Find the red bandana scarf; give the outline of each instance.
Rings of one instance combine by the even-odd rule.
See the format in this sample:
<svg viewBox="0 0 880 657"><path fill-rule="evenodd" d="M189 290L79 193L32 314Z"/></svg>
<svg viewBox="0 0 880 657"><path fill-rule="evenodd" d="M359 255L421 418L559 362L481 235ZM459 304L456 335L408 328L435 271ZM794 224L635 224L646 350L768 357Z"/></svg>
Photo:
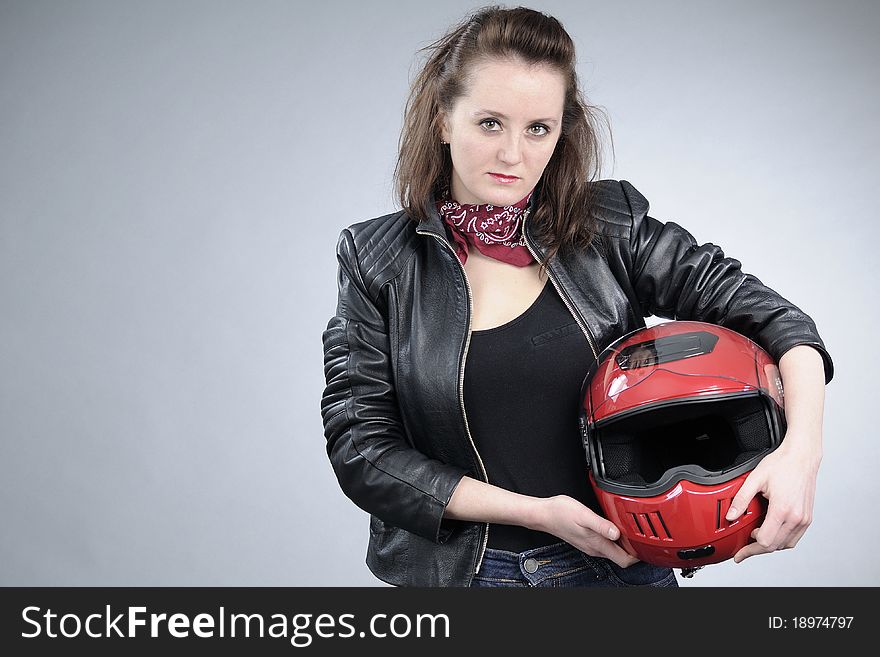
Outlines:
<svg viewBox="0 0 880 657"><path fill-rule="evenodd" d="M469 244L486 256L521 267L531 264L535 261L525 244L522 225L525 211L533 194L534 188L528 195L513 205L507 206L497 206L490 204L460 204L450 198L448 190L444 190L436 204L441 219L450 226L456 253L463 265L466 262Z"/></svg>

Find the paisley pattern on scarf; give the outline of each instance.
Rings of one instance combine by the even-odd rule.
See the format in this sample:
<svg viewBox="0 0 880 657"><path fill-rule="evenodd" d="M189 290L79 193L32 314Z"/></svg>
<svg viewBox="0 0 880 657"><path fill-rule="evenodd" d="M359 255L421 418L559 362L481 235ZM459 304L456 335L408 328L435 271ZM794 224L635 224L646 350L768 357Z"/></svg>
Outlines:
<svg viewBox="0 0 880 657"><path fill-rule="evenodd" d="M436 204L439 215L446 224L450 226L454 241L455 251L463 265L467 261L468 245L477 249L486 256L521 267L531 264L535 261L525 244L522 226L534 188L522 199L513 205L505 206L498 206L490 204L460 204L451 199L448 190L444 190Z"/></svg>

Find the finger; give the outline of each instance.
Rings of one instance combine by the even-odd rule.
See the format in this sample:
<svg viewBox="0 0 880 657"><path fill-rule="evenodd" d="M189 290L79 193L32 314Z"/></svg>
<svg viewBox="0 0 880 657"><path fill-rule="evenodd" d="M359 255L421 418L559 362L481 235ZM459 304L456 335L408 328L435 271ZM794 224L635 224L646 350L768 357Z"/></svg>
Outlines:
<svg viewBox="0 0 880 657"><path fill-rule="evenodd" d="M601 550L603 556L623 568L628 567L640 561L628 553L615 543L608 541L604 541Z"/></svg>
<svg viewBox="0 0 880 657"><path fill-rule="evenodd" d="M744 548L734 555L734 559L737 563L755 554L771 553L774 550L761 546L760 550L756 546L760 546L760 543L753 543ZM798 530L791 533L787 539L776 547L776 550L790 549L795 547L805 533L808 526L802 526ZM757 537L760 528L753 530L751 535L753 539Z"/></svg>
<svg viewBox="0 0 880 657"><path fill-rule="evenodd" d="M734 556L734 562L739 563L748 558L756 555L770 552L758 543L750 543L739 550Z"/></svg>
<svg viewBox="0 0 880 657"><path fill-rule="evenodd" d="M632 557L616 543L600 536L594 532L590 532L588 536L576 537L581 540L570 540L569 542L581 551L588 555L613 561L623 567L630 565L628 562Z"/></svg>
<svg viewBox="0 0 880 657"><path fill-rule="evenodd" d="M785 535L782 530L783 526L782 515L777 512L773 512L772 507L768 511L763 524L754 531L752 535L755 540L769 551L773 551Z"/></svg>
<svg viewBox="0 0 880 657"><path fill-rule="evenodd" d="M764 487L764 480L757 476L754 470L746 479L733 499L725 517L727 521L734 521L746 509L751 501L755 496Z"/></svg>
<svg viewBox="0 0 880 657"><path fill-rule="evenodd" d="M618 543L600 536L594 533L592 539L587 539L587 543L581 549L588 554L608 559L620 566L625 568L637 562L638 560L621 547Z"/></svg>

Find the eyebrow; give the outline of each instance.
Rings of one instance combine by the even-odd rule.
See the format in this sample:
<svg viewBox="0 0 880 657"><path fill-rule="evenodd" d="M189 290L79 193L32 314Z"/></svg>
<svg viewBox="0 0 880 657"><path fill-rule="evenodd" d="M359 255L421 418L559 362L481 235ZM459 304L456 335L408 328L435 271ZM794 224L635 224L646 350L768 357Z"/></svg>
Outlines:
<svg viewBox="0 0 880 657"><path fill-rule="evenodd" d="M509 117L499 112L487 109L481 109L472 113L472 116L476 116L482 114L489 114L505 120L509 119ZM555 119L551 118L534 119L531 123L538 122L556 124L559 122Z"/></svg>

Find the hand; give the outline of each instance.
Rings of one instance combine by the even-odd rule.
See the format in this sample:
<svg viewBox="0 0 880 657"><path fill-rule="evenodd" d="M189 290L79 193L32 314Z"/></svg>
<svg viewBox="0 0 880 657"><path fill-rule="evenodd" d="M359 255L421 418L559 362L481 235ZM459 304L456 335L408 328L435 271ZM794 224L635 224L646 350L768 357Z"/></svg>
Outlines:
<svg viewBox="0 0 880 657"><path fill-rule="evenodd" d="M752 556L795 547L811 523L816 481L821 456L816 450L800 446L814 442L794 439L783 443L773 452L763 458L755 469L751 472L734 498L726 518L730 521L739 516L756 494L761 493L769 500L768 509L762 525L750 534L756 541L745 546L734 555L734 561L738 563Z"/></svg>
<svg viewBox="0 0 880 657"><path fill-rule="evenodd" d="M591 556L603 557L611 560L624 569L639 561L624 550L615 542L620 535L619 529L612 523L573 498L565 495L559 495L542 499L537 521L532 528L555 535L579 550Z"/></svg>

